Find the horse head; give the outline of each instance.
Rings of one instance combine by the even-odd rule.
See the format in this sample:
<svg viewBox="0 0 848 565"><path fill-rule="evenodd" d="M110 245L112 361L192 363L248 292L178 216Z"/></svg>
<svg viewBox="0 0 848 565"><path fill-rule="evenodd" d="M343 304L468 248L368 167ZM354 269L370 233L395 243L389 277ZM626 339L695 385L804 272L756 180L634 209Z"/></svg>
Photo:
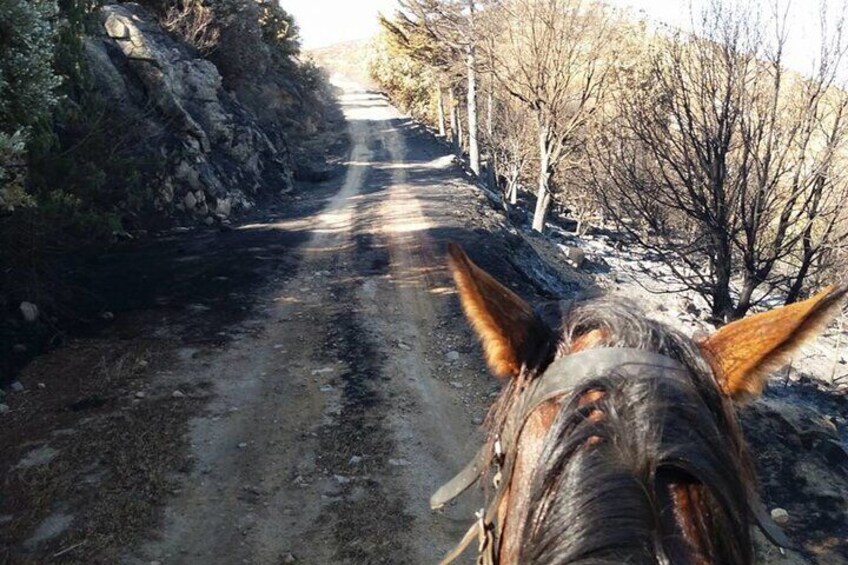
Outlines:
<svg viewBox="0 0 848 565"><path fill-rule="evenodd" d="M535 309L473 263L457 245L449 246L450 264L465 314L481 340L488 367L504 384L487 418L488 440L476 461L434 497L433 506L439 506L488 472L495 484L490 506L465 538L480 537L482 561L505 563L635 563L748 564L754 559L750 523L758 524L772 540L786 546L785 537L771 522L758 499L754 473L733 405L759 395L770 372L781 365L801 344L818 333L841 307L848 285L829 288L803 302L774 309L727 325L696 341L659 322L648 319L632 305L611 298L589 297L544 304Z"/></svg>

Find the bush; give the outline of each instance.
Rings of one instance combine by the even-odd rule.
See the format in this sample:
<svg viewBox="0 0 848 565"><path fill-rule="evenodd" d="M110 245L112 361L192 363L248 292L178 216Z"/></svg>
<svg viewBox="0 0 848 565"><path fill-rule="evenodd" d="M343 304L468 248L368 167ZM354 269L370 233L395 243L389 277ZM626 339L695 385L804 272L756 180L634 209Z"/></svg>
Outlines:
<svg viewBox="0 0 848 565"><path fill-rule="evenodd" d="M55 34L53 22L57 13L57 5L53 1L0 0L0 107L0 211L9 211L15 207L30 202L23 190L23 165L26 145L29 140L31 127L38 122L47 118L57 101L56 90L62 81L53 68Z"/></svg>

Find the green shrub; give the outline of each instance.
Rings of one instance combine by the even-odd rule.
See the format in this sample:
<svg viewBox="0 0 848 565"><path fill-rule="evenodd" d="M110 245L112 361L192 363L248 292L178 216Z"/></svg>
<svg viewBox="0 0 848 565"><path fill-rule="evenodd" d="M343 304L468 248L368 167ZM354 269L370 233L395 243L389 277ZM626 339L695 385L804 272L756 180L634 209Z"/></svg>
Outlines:
<svg viewBox="0 0 848 565"><path fill-rule="evenodd" d="M57 101L56 90L62 81L53 68L55 36L54 23L57 13L56 3L48 0L0 0L0 98L0 212L9 211L15 207L31 203L23 191L23 161L32 126L47 118Z"/></svg>

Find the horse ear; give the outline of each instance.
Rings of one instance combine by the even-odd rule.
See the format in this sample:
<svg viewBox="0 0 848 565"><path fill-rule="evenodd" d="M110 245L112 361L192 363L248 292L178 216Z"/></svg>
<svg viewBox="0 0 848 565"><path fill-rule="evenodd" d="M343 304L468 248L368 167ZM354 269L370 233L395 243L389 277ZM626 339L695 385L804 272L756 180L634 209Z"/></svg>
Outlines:
<svg viewBox="0 0 848 565"><path fill-rule="evenodd" d="M760 394L769 373L781 367L798 348L810 339L818 335L838 312L848 291L848 282L837 286L831 286L806 301L777 308L730 323L699 342L699 347L713 369L717 379L725 394L735 400L743 400Z"/></svg>
<svg viewBox="0 0 848 565"><path fill-rule="evenodd" d="M531 361L541 346L548 342L550 331L537 317L526 302L472 262L458 245L450 243L448 247L450 267L459 292L461 304L467 318L481 340L489 368L497 377L514 377L519 375L523 364Z"/></svg>

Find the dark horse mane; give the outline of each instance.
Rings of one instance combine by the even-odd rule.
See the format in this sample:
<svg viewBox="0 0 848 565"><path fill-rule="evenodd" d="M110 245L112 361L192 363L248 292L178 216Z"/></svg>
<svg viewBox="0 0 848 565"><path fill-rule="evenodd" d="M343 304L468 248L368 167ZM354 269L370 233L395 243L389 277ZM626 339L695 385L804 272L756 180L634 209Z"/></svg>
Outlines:
<svg viewBox="0 0 848 565"><path fill-rule="evenodd" d="M549 432L532 478L531 497L523 524L519 563L694 563L746 564L752 562L752 546L748 523L748 490L755 482L733 409L721 395L710 370L693 340L661 323L647 319L632 305L606 298L548 304L536 312L559 338L529 373L539 375L553 358L568 354L575 340L593 330L603 330L604 340L592 347L622 347L642 349L671 357L688 368L692 379L626 378L611 373L567 394ZM509 384L488 417L492 436L499 431L521 385ZM601 390L604 394L592 403L581 405L581 398L590 390ZM604 415L600 419L588 417L596 409Z"/></svg>

